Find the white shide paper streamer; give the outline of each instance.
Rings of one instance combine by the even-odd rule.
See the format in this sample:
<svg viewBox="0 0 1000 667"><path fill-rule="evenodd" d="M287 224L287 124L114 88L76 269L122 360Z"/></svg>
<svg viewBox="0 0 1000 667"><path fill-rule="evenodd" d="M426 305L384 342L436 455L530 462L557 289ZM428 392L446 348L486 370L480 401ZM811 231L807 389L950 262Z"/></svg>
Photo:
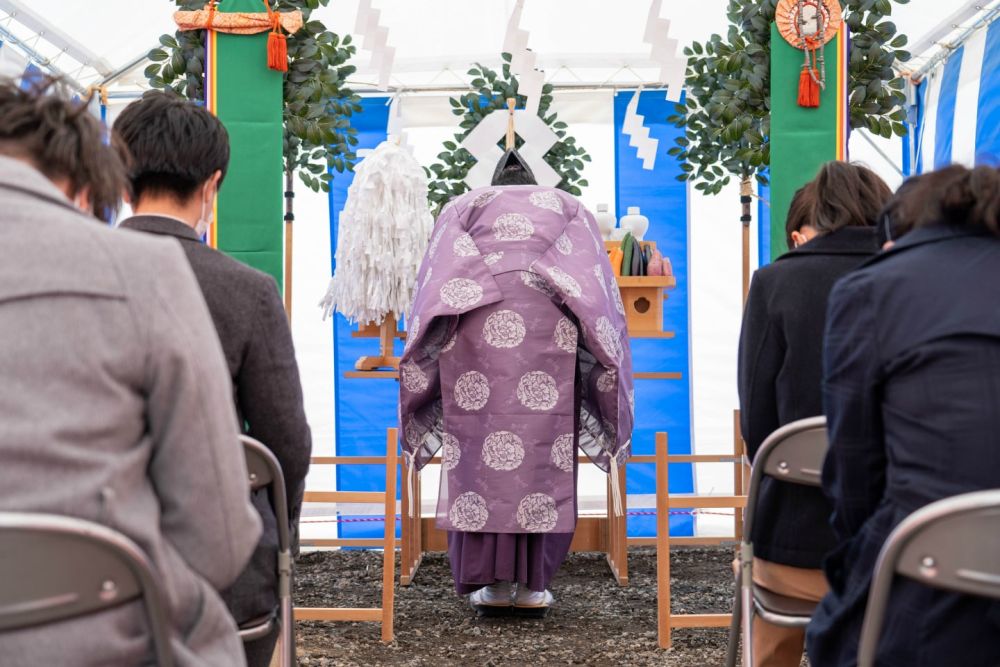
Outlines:
<svg viewBox="0 0 1000 667"><path fill-rule="evenodd" d="M371 66L378 71L378 86L380 90L388 90L395 54L395 48L388 46L388 28L380 25L381 11L372 8L372 0L360 0L356 22L355 32L362 36L361 48L371 52Z"/></svg>
<svg viewBox="0 0 1000 667"><path fill-rule="evenodd" d="M681 51L679 56L679 41L670 37L670 28L671 24L669 20L660 18L662 0L652 0L644 38L644 42L651 46L651 57L660 66L660 81L668 86L667 99L674 102L680 101L685 82L687 59Z"/></svg>
<svg viewBox="0 0 1000 667"><path fill-rule="evenodd" d="M512 55L510 67L512 74L518 78L519 84L519 93L527 98L526 105L526 110L533 114L537 114L543 87L545 83L544 73L536 69L537 58L535 53L528 49L529 32L520 28L524 4L524 0L518 0L511 16L503 46L503 51Z"/></svg>
<svg viewBox="0 0 1000 667"><path fill-rule="evenodd" d="M627 107L622 130L623 134L629 137L629 146L637 149L638 158L642 161L644 170L654 170L656 161L659 140L651 137L649 128L645 126L645 118L638 113L638 107L642 92L641 87L633 96Z"/></svg>

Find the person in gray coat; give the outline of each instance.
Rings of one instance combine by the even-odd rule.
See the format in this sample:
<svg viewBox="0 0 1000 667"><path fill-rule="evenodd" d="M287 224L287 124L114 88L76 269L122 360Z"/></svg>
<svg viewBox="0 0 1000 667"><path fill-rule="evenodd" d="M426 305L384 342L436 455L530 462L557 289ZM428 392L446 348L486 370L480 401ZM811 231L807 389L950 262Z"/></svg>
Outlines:
<svg viewBox="0 0 1000 667"><path fill-rule="evenodd" d="M172 627L171 645L178 665L214 667L244 664L243 650L233 621L218 592L237 579L257 543L262 525L248 498L246 470L222 351L197 283L176 241L114 232L80 209L111 215L124 184L124 168L86 110L49 91L24 91L0 82L0 429L0 506L4 511L53 513L98 522L131 537L150 557L162 585ZM7 667L54 665L95 666L150 664L153 650L139 602L132 602L108 611L48 625L0 633L0 662Z"/></svg>
<svg viewBox="0 0 1000 667"><path fill-rule="evenodd" d="M311 457L311 436L304 410L302 390L289 324L275 279L204 244L201 238L209 230L216 194L228 167L230 155L229 137L222 123L204 108L175 96L153 91L130 105L118 118L113 129L129 153L132 202L136 215L120 224L120 228L178 239L200 285L221 342L234 390L236 410L245 433L260 441L276 455L285 478L293 537L297 537L298 518ZM252 498L264 522L264 535L246 571L223 596L238 624L249 623L276 611L277 605L277 527L273 504L263 489ZM247 661L251 667L268 667L279 632L277 626L270 636L246 644Z"/></svg>

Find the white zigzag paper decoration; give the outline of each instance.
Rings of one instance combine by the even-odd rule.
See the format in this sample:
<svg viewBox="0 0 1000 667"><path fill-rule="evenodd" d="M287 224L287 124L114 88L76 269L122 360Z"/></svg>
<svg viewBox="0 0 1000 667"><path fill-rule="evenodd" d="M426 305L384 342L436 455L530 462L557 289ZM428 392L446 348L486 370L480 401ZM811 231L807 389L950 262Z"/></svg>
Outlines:
<svg viewBox="0 0 1000 667"><path fill-rule="evenodd" d="M627 108L623 124L623 134L630 137L629 146L637 149L638 158L643 161L643 169L652 171L655 167L659 140L651 137L649 128L645 126L645 118L637 112L642 91L641 87L634 95Z"/></svg>
<svg viewBox="0 0 1000 667"><path fill-rule="evenodd" d="M529 32L520 28L524 4L524 0L518 0L516 4L510 19L503 47L503 52L511 54L512 59L510 67L511 71L519 80L519 93L527 98L526 110L533 114L537 114L543 87L545 83L544 73L536 68L537 58L535 53L528 49Z"/></svg>
<svg viewBox="0 0 1000 667"><path fill-rule="evenodd" d="M679 103L684 86L688 59L682 55L678 55L679 41L670 37L669 33L671 24L670 20L659 18L663 0L652 0L645 34L644 41L651 46L651 57L660 66L660 81L668 86L667 99Z"/></svg>
<svg viewBox="0 0 1000 667"><path fill-rule="evenodd" d="M360 0L356 22L355 32L362 35L362 41L361 48L371 52L371 64L378 72L378 87L382 90L388 90L395 54L395 48L388 46L388 28L379 24L381 15L380 10L373 9L371 0Z"/></svg>
<svg viewBox="0 0 1000 667"><path fill-rule="evenodd" d="M462 142L462 147L469 151L477 161L466 177L465 181L472 189L490 185L497 164L504 154L498 145L498 141L506 133L509 116L507 109L499 109L491 112L476 126ZM543 158L559 140L554 131L535 113L524 110L516 110L514 119L517 132L524 142L519 152L534 174L539 185L556 188L562 178Z"/></svg>

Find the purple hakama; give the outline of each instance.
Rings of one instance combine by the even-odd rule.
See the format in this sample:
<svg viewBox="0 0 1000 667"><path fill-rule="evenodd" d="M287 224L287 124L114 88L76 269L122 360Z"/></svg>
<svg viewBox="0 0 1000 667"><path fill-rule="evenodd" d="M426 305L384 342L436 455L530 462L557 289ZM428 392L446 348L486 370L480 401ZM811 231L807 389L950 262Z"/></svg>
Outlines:
<svg viewBox="0 0 1000 667"><path fill-rule="evenodd" d="M568 553L573 537L572 533L526 534L494 533L472 533L448 531L448 552L456 590L459 595L469 594L485 586L504 581L524 585L532 591L544 591Z"/></svg>

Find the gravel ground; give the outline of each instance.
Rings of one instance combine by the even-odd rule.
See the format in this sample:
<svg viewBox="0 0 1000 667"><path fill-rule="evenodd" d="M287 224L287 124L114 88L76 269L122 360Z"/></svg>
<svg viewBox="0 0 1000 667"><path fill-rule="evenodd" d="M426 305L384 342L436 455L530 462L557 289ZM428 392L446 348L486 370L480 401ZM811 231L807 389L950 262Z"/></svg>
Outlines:
<svg viewBox="0 0 1000 667"><path fill-rule="evenodd" d="M545 620L501 619L477 619L465 600L455 595L445 554L427 554L412 586L396 588L396 640L387 646L380 643L378 624L299 622L297 631L299 664L309 666L356 665L456 666L475 665L487 667L541 664L707 667L723 665L728 631L720 629L675 630L671 650L659 650L656 643L655 551L645 549L629 551L630 587L617 587L601 554L571 554L551 586L557 602ZM377 552L343 551L304 554L298 564L296 604L300 606L378 606L380 600L381 554ZM732 602L731 548L675 549L671 557L674 613L720 613L730 611Z"/></svg>

